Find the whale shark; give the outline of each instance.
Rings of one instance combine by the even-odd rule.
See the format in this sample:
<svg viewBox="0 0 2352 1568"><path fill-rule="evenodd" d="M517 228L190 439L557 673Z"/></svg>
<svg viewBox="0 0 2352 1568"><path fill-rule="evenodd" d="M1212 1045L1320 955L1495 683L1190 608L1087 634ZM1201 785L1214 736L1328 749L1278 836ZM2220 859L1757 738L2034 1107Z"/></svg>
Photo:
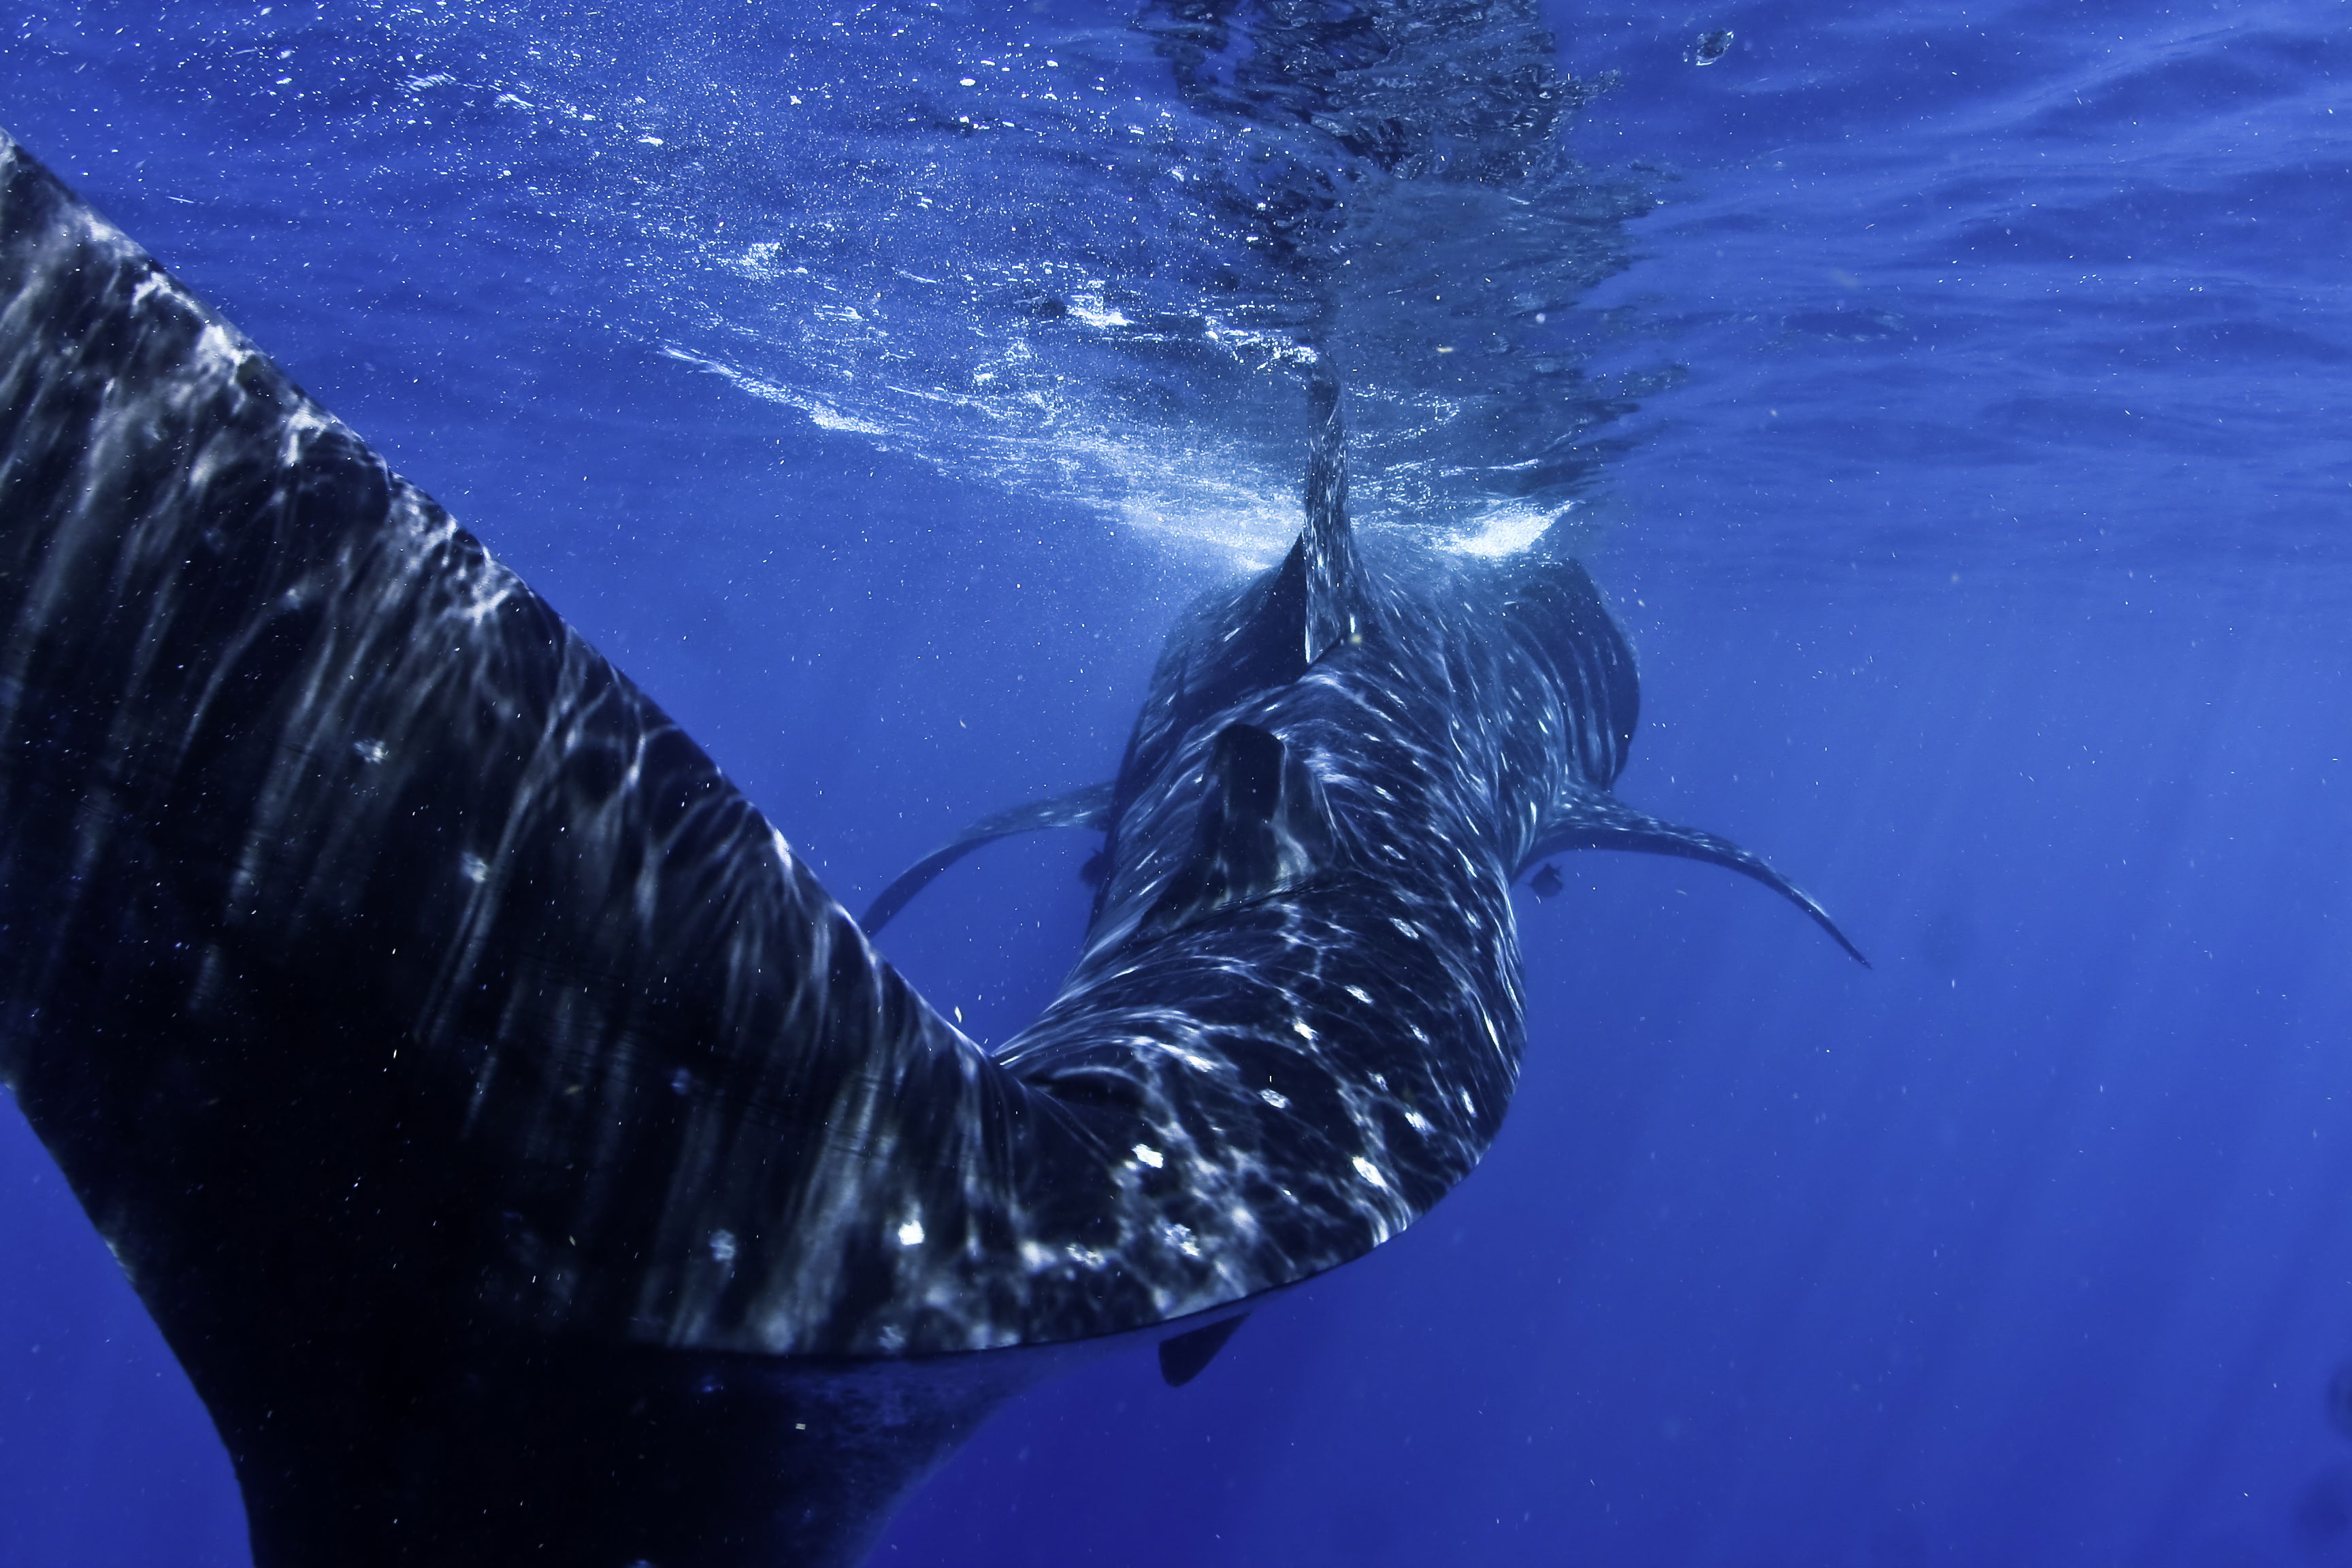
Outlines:
<svg viewBox="0 0 2352 1568"><path fill-rule="evenodd" d="M1359 535L1349 521L1345 394L1327 367L1308 378L1304 527L1277 566L1204 596L1172 628L1109 783L981 822L886 890L861 926L691 738L454 520L15 142L0 133L0 1073L188 1373L236 1467L257 1564L853 1564L902 1496L1004 1398L1076 1359L1154 1342L1170 1383L1198 1374L1247 1310L1398 1235L1468 1173L1501 1127L1527 1038L1513 883L1568 849L1621 848L1710 860L1776 889L1860 958L1819 905L1745 849L1616 800L1639 710L1633 657L1585 567L1544 545L1497 562ZM1052 826L1099 832L1092 910L1075 967L1034 1024L990 1051L927 1004L873 945L873 932L978 842Z"/></svg>

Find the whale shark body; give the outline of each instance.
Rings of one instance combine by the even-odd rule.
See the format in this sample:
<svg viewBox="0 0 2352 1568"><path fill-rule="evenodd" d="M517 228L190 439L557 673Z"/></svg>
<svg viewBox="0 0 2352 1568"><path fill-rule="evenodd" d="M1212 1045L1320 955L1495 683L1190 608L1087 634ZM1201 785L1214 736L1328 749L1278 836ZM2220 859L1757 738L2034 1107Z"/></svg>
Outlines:
<svg viewBox="0 0 2352 1568"><path fill-rule="evenodd" d="M1633 660L1582 566L1540 550L1499 564L1361 542L1349 526L1339 389L1313 384L1306 527L1280 566L1202 602L1172 633L1110 784L990 820L908 874L861 928L691 740L474 539L16 144L0 136L0 1069L189 1373L236 1464L258 1563L851 1563L897 1500L998 1401L1075 1357L1149 1336L1172 1383L1197 1372L1250 1304L1394 1237L1469 1172L1501 1125L1525 1040L1511 885L1547 857L1580 846L1666 851L1721 862L1821 910L1736 846L1639 815L1611 795L1637 721ZM869 933L973 842L1056 825L1102 832L1093 914L1076 968L1036 1023L992 1053L941 1017L874 950Z"/></svg>

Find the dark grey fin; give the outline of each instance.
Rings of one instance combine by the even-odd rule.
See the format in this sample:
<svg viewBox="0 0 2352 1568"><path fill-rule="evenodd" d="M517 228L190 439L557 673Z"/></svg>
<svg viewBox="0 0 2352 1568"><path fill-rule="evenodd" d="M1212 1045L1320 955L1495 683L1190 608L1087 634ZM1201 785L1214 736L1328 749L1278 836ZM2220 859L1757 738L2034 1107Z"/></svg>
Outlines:
<svg viewBox="0 0 2352 1568"><path fill-rule="evenodd" d="M876 933L952 864L990 842L1019 834L1058 828L1106 829L1114 786L1106 783L1094 784L1047 800L1025 804L985 817L898 876L868 907L860 921L868 937Z"/></svg>
<svg viewBox="0 0 2352 1568"><path fill-rule="evenodd" d="M1171 1337L1159 1344L1158 1356L1162 1378L1169 1387L1181 1387L1198 1375L1231 1339L1249 1314L1242 1313L1205 1327Z"/></svg>
<svg viewBox="0 0 2352 1568"><path fill-rule="evenodd" d="M1147 927L1177 928L1206 913L1300 887L1330 859L1332 837L1328 806L1311 771L1268 730L1236 722L1218 732L1206 767L1209 774L1190 857L1144 921Z"/></svg>
<svg viewBox="0 0 2352 1568"><path fill-rule="evenodd" d="M1238 595L1219 601L1170 640L1186 651L1174 666L1154 673L1155 705L1139 719L1119 772L1128 779L1153 776L1169 759L1173 747L1202 723L1244 701L1297 681L1321 653L1361 637L1381 619L1379 607L1360 559L1348 517L1345 435L1337 381L1320 368L1309 383L1311 427L1304 527L1276 570L1263 574Z"/></svg>
<svg viewBox="0 0 2352 1568"><path fill-rule="evenodd" d="M1310 664L1333 648L1360 643L1375 626L1377 609L1348 516L1348 466L1341 389L1328 366L1318 365L1310 378L1310 451L1306 492L1307 521L1299 542L1305 573L1306 603L1304 654Z"/></svg>
<svg viewBox="0 0 2352 1568"><path fill-rule="evenodd" d="M908 988L708 755L549 607L236 332L0 132L0 1083L48 1148L205 1401L247 1501L252 1561L265 1564L856 1563L895 1501L1046 1363L1004 1350L970 1356L963 1318L926 1305L906 1321L948 1327L898 1363L860 1362L856 1325L881 1322L910 1258L875 1270L810 1235L789 1193L834 1193L840 1215L922 1213L945 1235L977 1235L992 1172L1022 1093ZM903 1130L894 1155L836 1126Z"/></svg>
<svg viewBox="0 0 2352 1568"><path fill-rule="evenodd" d="M1187 712L1198 718L1236 700L1248 692L1286 684L1305 670L1308 602L1308 574L1306 537L1302 532L1276 570L1251 587L1232 624L1220 635L1196 669L1188 670L1186 684Z"/></svg>
<svg viewBox="0 0 2352 1568"><path fill-rule="evenodd" d="M1152 773L1163 758L1158 753L1213 715L1255 695L1288 685L1305 673L1306 558L1303 538L1293 544L1277 569L1258 578L1224 614L1202 622L1194 636L1183 639L1189 649L1172 680L1164 710L1138 729L1121 773Z"/></svg>
<svg viewBox="0 0 2352 1568"><path fill-rule="evenodd" d="M1738 872L1782 894L1810 915L1851 957L1866 968L1873 966L1817 902L1774 870L1766 861L1727 839L1697 829L1670 824L1639 812L1609 796L1591 792L1578 792L1567 805L1556 808L1545 833L1526 859L1528 864L1570 849L1600 848L1674 856L1708 862Z"/></svg>

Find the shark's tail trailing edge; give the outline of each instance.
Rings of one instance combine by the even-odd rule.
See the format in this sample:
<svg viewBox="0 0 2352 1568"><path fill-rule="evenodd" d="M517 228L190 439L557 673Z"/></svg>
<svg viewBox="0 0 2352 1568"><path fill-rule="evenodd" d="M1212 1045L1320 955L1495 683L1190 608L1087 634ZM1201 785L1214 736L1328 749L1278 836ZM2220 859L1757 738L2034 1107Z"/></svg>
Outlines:
<svg viewBox="0 0 2352 1568"><path fill-rule="evenodd" d="M1793 902L1819 925L1851 958L1869 970L1871 963L1815 900L1784 878L1765 860L1727 839L1707 832L1662 821L1595 792L1580 792L1566 807L1557 810L1546 832L1523 862L1531 867L1551 855L1575 849L1596 848L1681 857L1720 866L1759 882Z"/></svg>

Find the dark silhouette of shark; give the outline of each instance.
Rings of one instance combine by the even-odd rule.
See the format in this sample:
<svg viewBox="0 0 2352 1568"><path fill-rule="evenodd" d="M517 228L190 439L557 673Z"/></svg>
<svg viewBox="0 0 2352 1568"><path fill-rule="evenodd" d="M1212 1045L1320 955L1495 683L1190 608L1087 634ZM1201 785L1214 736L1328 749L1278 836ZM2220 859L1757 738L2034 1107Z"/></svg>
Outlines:
<svg viewBox="0 0 2352 1568"><path fill-rule="evenodd" d="M927 1006L706 754L476 541L16 144L0 136L0 1070L163 1331L216 1421L246 1495L258 1564L841 1564L857 1560L894 1501L1003 1397L1089 1349L1153 1336L1171 1382L1197 1372L1254 1300L1361 1255L1420 1216L1470 1170L1500 1126L1524 1043L1512 880L1560 849L1614 846L1713 859L1822 911L1743 850L1634 813L1611 796L1636 722L1633 662L1584 570L1566 558L1472 564L1404 548L1376 570L1349 530L1339 389L1318 381L1305 531L1278 568L1202 604L1172 633L1114 783L981 831L1083 821L1107 835L1084 955L1037 1023L992 1055Z"/></svg>

